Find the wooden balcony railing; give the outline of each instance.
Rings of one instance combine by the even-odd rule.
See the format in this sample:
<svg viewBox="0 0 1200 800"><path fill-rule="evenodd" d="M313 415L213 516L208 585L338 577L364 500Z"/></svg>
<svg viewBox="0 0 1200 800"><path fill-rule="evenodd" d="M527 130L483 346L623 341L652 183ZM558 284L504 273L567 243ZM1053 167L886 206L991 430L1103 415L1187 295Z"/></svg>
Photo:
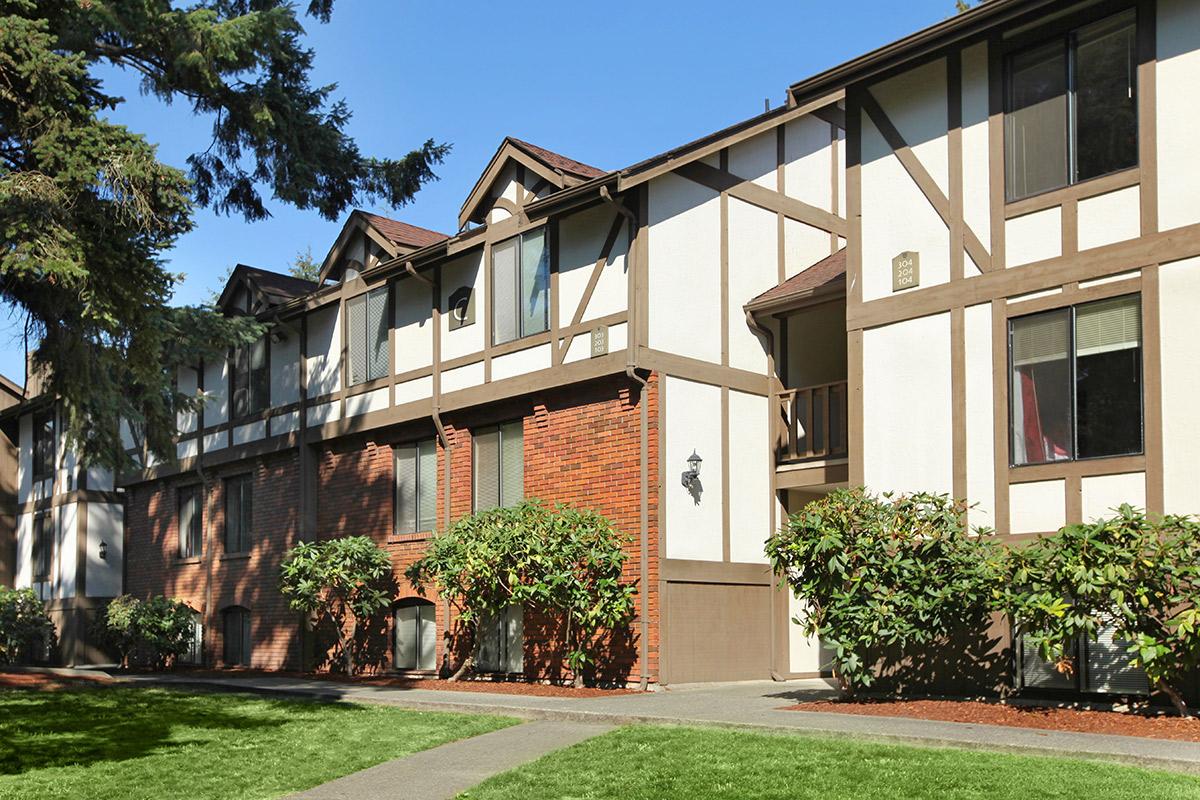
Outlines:
<svg viewBox="0 0 1200 800"><path fill-rule="evenodd" d="M777 394L782 430L777 456L779 462L789 462L847 457L848 451L847 426L847 381L832 383L797 389L787 389Z"/></svg>

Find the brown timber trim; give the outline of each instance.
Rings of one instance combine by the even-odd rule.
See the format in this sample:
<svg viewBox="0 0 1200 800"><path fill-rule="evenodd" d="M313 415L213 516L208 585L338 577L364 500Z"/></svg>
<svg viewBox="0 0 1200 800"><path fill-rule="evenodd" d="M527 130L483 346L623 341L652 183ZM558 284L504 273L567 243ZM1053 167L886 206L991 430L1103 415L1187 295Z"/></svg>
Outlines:
<svg viewBox="0 0 1200 800"><path fill-rule="evenodd" d="M1140 205L1140 222L1142 235L1158 233L1158 170L1157 147L1157 93L1156 80L1157 58L1157 17L1155 0L1138 0L1136 26L1138 41L1137 94L1139 134L1139 164L1141 172Z"/></svg>
<svg viewBox="0 0 1200 800"><path fill-rule="evenodd" d="M995 529L997 534L1005 535L1010 532L1008 461L1010 452L1009 437L1008 385L1008 324L1004 299L996 299L991 302L992 328L993 383L993 450Z"/></svg>
<svg viewBox="0 0 1200 800"><path fill-rule="evenodd" d="M717 192L726 192L731 196L769 211L780 213L789 218L806 224L818 229L843 236L847 235L846 220L818 207L788 196L704 163L697 161L678 167L675 171L678 175Z"/></svg>
<svg viewBox="0 0 1200 800"><path fill-rule="evenodd" d="M952 458L953 462L952 491L954 499L967 499L967 469L966 377L965 311L963 307L956 307L950 310L951 382L951 394Z"/></svg>
<svg viewBox="0 0 1200 800"><path fill-rule="evenodd" d="M780 126L776 132L776 191L781 195L785 195L786 181L786 131L785 126ZM777 274L778 281L782 283L785 279L786 273L786 216L780 211L776 211L776 230L777 240L776 244ZM836 233L830 232L831 238L836 237Z"/></svg>
<svg viewBox="0 0 1200 800"><path fill-rule="evenodd" d="M849 482L850 469L848 460L838 462L825 462L810 466L802 464L785 466L774 470L776 486L778 490L803 489L822 485Z"/></svg>
<svg viewBox="0 0 1200 800"><path fill-rule="evenodd" d="M919 189L924 195L947 226L953 229L955 221L949 200L895 127L869 89L864 89L858 97L862 107L874 122L878 130ZM976 235L966 223L959 220L966 249L982 272L991 271L991 257Z"/></svg>
<svg viewBox="0 0 1200 800"><path fill-rule="evenodd" d="M728 563L731 559L731 528L730 505L731 494L729 485L731 472L730 439L730 409L729 386L721 386L720 391L720 422L722 455L721 464L722 494L722 560Z"/></svg>
<svg viewBox="0 0 1200 800"><path fill-rule="evenodd" d="M729 336L730 332L729 305L729 191L721 191L719 197L719 243L720 329L721 365L729 366ZM719 152L720 171L724 173L729 173L729 151L727 147ZM726 533L729 528L726 523Z"/></svg>
<svg viewBox="0 0 1200 800"><path fill-rule="evenodd" d="M1082 288L1075 282L1064 287L1062 292L1044 297L1019 301L1009 301L1006 305L1006 315L1012 318L1042 311L1065 307L1087 302L1141 292L1145 281L1140 275L1129 278Z"/></svg>
<svg viewBox="0 0 1200 800"><path fill-rule="evenodd" d="M1007 479L1010 484L1019 484L1053 480L1067 480L1130 473L1145 472L1147 463L1144 455L1131 455L1115 457L1054 462L1043 464L1007 467Z"/></svg>
<svg viewBox="0 0 1200 800"><path fill-rule="evenodd" d="M1079 234L1078 229L1079 222L1078 215L1078 199L1068 199L1061 207L1061 253L1065 256L1070 256L1078 253Z"/></svg>
<svg viewBox="0 0 1200 800"><path fill-rule="evenodd" d="M1082 523L1082 476L1077 473L1072 473L1065 476L1064 483L1064 496L1065 500L1064 519L1067 525Z"/></svg>
<svg viewBox="0 0 1200 800"><path fill-rule="evenodd" d="M765 375L647 348L639 348L636 358L638 366L673 376L720 387L727 387L739 391L764 397L770 395L770 378Z"/></svg>
<svg viewBox="0 0 1200 800"><path fill-rule="evenodd" d="M999 31L995 31L988 37L988 107L989 196L990 214L991 261L993 270L1002 271L1006 266L1006 243L1005 188L1006 174L1004 138L1003 93L1004 89L1002 41Z"/></svg>
<svg viewBox="0 0 1200 800"><path fill-rule="evenodd" d="M861 156L862 120L861 91L854 91L846 96L847 113L846 190L847 206L846 210L849 232L847 240L847 273L846 277L848 410L847 421L847 440L849 455L848 481L851 486L863 486L865 481L863 425L864 419L864 370L863 331L850 325L851 315L863 306L862 273L862 189Z"/></svg>
<svg viewBox="0 0 1200 800"><path fill-rule="evenodd" d="M77 489L73 491L56 494L51 497L35 500L29 500L13 507L14 513L22 515L35 513L72 504L85 504L89 502L95 503L118 504L123 503L125 498L123 493L116 491Z"/></svg>
<svg viewBox="0 0 1200 800"><path fill-rule="evenodd" d="M662 579L668 582L704 583L750 585L763 585L768 586L772 584L772 575L769 565L738 562L716 562L699 560L663 558L662 563Z"/></svg>
<svg viewBox="0 0 1200 800"><path fill-rule="evenodd" d="M1061 286L1072 281L1084 281L1141 268L1152 264L1178 260L1200 254L1200 223L1088 250L1076 255L1055 257L1002 272L996 271L969 278L956 285L943 284L906 295L882 298L848 309L848 324L851 328L878 326L944 311L955 305L972 305L1003 297L1025 294Z"/></svg>
<svg viewBox="0 0 1200 800"><path fill-rule="evenodd" d="M964 203L964 174L962 128L962 66L961 51L952 51L946 57L947 84L948 172L949 188L949 211L951 222L949 227L950 247L950 281L957 281L963 279L965 270Z"/></svg>
<svg viewBox="0 0 1200 800"><path fill-rule="evenodd" d="M614 218L602 246L600 253L589 276L588 282L573 315L570 327L560 347L557 342L557 336L552 340L555 344L555 350L553 354L553 363L561 365L578 330L596 287L609 259L625 220L623 214L614 212ZM553 305L558 306L557 296ZM558 282L552 280L552 287Z"/></svg>
<svg viewBox="0 0 1200 800"><path fill-rule="evenodd" d="M1065 205L1069 202L1077 203L1082 200L1103 195L1122 189L1139 185L1142 179L1141 170L1138 166L1107 175L1091 179L1058 189L1049 191L1004 204L1004 216L1006 220Z"/></svg>
<svg viewBox="0 0 1200 800"><path fill-rule="evenodd" d="M1147 511L1152 514L1161 514L1165 511L1162 401L1163 397L1162 376L1160 288L1158 265L1151 265L1142 270L1141 281L1143 366L1143 418Z"/></svg>
<svg viewBox="0 0 1200 800"><path fill-rule="evenodd" d="M835 122L830 122L830 144L831 186L830 209L835 216L840 216L841 211L839 207L839 191L842 171L840 166L839 145L839 132L845 128L845 115L842 111L840 125ZM831 254L839 250L839 238L836 233L830 232L830 239ZM779 190L783 193L783 186Z"/></svg>

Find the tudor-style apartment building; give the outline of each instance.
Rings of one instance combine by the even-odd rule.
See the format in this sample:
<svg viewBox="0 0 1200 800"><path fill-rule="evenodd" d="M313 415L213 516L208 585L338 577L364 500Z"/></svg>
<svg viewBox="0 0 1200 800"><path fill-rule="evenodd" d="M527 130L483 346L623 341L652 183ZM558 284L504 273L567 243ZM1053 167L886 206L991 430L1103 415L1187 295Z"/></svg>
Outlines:
<svg viewBox="0 0 1200 800"><path fill-rule="evenodd" d="M300 539L369 534L392 552L399 586L376 667L431 672L445 662L446 604L418 595L400 577L430 535L470 511L534 497L595 507L631 536L626 578L638 585L636 620L614 636L599 678L654 683L820 675L822 651L791 622L796 602L772 583L761 545L787 514L839 486L949 493L973 503L969 521L1018 540L1100 515L1124 501L1158 512L1199 512L1200 428L1190 406L1200 386L1200 166L1192 143L1200 65L1200 6L1185 0L995 0L790 87L784 106L624 169L602 170L507 137L464 201L453 236L354 211L328 253L317 285L247 266L234 270L220 305L273 323L259 345L181 373L178 385L208 398L202 413L181 418L177 458L107 482L54 445L53 402L32 398L0 414L0 426L20 442L15 575L80 613L119 591L177 596L197 610L198 663L281 669L314 663L315 646L275 588L281 555ZM1113 693L1145 692L1145 677L1122 667L1112 642L1081 645L1084 668L1069 680L1046 669L1001 623L941 650L938 669L909 660L895 676L986 689L1004 684ZM479 654L482 669L550 679L562 673L554 630L530 611L515 608L490 624ZM92 578L101 539L121 579ZM124 508L93 533L91 508Z"/></svg>

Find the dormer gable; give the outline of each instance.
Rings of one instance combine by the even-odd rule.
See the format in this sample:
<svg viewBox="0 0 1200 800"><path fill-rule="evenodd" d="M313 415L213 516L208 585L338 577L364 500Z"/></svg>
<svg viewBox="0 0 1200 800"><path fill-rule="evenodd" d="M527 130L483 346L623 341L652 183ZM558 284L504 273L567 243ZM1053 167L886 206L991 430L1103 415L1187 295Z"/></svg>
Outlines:
<svg viewBox="0 0 1200 800"><path fill-rule="evenodd" d="M361 210L354 209L322 264L318 281L321 286L330 281L339 282L354 277L384 260L415 251L449 238L446 234L441 233Z"/></svg>
<svg viewBox="0 0 1200 800"><path fill-rule="evenodd" d="M317 283L290 275L239 264L232 272L217 302L217 307L228 314L244 314L257 315L318 289Z"/></svg>
<svg viewBox="0 0 1200 800"><path fill-rule="evenodd" d="M510 136L504 139L461 208L458 221L461 229L469 223L483 224L497 219L489 219L489 215L495 210L500 217L515 216L524 204L607 173L603 170L583 163L538 146Z"/></svg>

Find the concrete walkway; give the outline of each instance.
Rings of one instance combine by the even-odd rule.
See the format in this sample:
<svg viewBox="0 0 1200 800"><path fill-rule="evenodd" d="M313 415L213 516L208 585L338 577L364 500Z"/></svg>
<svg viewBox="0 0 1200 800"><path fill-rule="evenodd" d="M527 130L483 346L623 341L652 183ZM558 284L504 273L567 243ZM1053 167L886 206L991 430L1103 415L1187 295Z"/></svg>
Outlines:
<svg viewBox="0 0 1200 800"><path fill-rule="evenodd" d="M431 690L344 684L300 678L268 676L199 676L168 673L122 677L125 682L205 686L357 702L380 703L416 709L509 715L523 718L614 725L641 723L716 725L970 749L1097 759L1200 774L1200 743L900 718L780 710L799 701L829 698L836 693L826 681L756 682L676 686L664 691L583 698L526 696L483 692Z"/></svg>
<svg viewBox="0 0 1200 800"><path fill-rule="evenodd" d="M493 776L534 760L549 752L567 747L611 729L611 725L552 720L533 721L444 745L390 761L340 778L293 796L290 800L385 800L389 798L408 800L447 800Z"/></svg>

